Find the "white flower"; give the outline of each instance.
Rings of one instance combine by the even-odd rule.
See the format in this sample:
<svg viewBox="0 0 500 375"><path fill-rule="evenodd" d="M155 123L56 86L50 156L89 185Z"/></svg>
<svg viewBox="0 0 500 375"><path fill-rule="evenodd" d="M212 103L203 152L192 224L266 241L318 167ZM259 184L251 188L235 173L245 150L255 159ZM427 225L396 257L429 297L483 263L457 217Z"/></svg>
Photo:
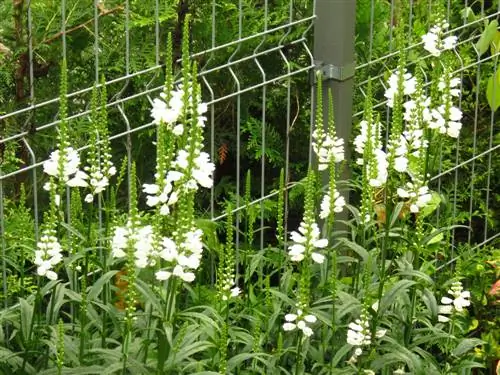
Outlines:
<svg viewBox="0 0 500 375"><path fill-rule="evenodd" d="M201 152L199 156L194 160L195 168L192 172L193 177L197 181L200 186L207 188L211 188L213 184L212 174L215 168L214 163L210 162L210 156L205 152Z"/></svg>
<svg viewBox="0 0 500 375"><path fill-rule="evenodd" d="M71 187L87 187L88 185L87 180L89 176L84 172L79 170L78 170L75 175L74 177L67 181L67 185Z"/></svg>
<svg viewBox="0 0 500 375"><path fill-rule="evenodd" d="M322 264L324 262L325 256L319 253L313 252L311 254L311 259L312 257L313 261L319 264Z"/></svg>
<svg viewBox="0 0 500 375"><path fill-rule="evenodd" d="M159 191L159 186L155 184L143 184L143 192L145 192L147 194L152 194L150 195L157 194Z"/></svg>
<svg viewBox="0 0 500 375"><path fill-rule="evenodd" d="M321 210L319 215L321 219L323 219L327 218L330 214L331 207L331 203L330 194L325 194L322 200L321 205ZM333 211L336 213L340 213L343 209L346 204L345 199L337 190L335 190L334 195L334 206Z"/></svg>
<svg viewBox="0 0 500 375"><path fill-rule="evenodd" d="M380 187L386 183L388 175L387 169L388 167L387 155L383 150L379 149L375 149L374 152L376 170L372 170L371 165L372 164L368 164L368 174L370 177L369 181L369 185L373 187Z"/></svg>
<svg viewBox="0 0 500 375"><path fill-rule="evenodd" d="M470 306L470 296L471 296L469 291L464 291L462 284L459 280L458 282L453 282L451 288L448 292L453 298L442 296L441 301L442 305L439 306L438 322L448 322L450 319L444 315L451 315L455 312L462 312L464 308Z"/></svg>
<svg viewBox="0 0 500 375"><path fill-rule="evenodd" d="M347 343L352 344L350 345L356 346L371 345L371 337L369 331L369 324L368 320L355 319L355 322L351 322L348 326L347 337Z"/></svg>
<svg viewBox="0 0 500 375"><path fill-rule="evenodd" d="M432 27L428 33L422 36L422 40L424 43L424 49L428 51L432 55L436 57L440 56L443 51L452 49L456 46L458 39L456 36L449 36L443 39L443 32L449 27L448 23L443 20L439 22L439 23Z"/></svg>
<svg viewBox="0 0 500 375"><path fill-rule="evenodd" d="M388 99L387 106L391 108L394 106L394 100L398 92L399 75L399 71L395 71L390 75L388 82L388 87L384 94L384 96ZM412 95L416 90L416 78L409 74L405 69L402 77L403 83L403 95Z"/></svg>
<svg viewBox="0 0 500 375"><path fill-rule="evenodd" d="M290 237L295 243L290 248L289 253L292 261L302 261L306 254L306 249L325 248L328 244L328 239L319 239L320 233L319 226L315 223L308 225L304 221L300 223L298 231L292 231ZM324 260L324 256L316 252L311 252L312 260L318 263L322 263Z"/></svg>
<svg viewBox="0 0 500 375"><path fill-rule="evenodd" d="M57 274L51 269L56 265L60 263L63 259L61 246L55 236L55 230L47 229L43 231L38 243L37 244L37 249L35 252L35 256L34 263L37 267L37 274L40 276L44 276L52 280L57 280Z"/></svg>
<svg viewBox="0 0 500 375"><path fill-rule="evenodd" d="M303 334L307 337L313 336L314 331L307 325L316 323L317 319L315 315L311 314L303 315L303 309L297 309L297 314L290 313L285 315L285 321L286 321L283 325L283 329L286 331L292 331L297 329L301 330Z"/></svg>
<svg viewBox="0 0 500 375"><path fill-rule="evenodd" d="M315 323L317 321L317 317L315 315L309 314L304 316L304 320L309 323Z"/></svg>
<svg viewBox="0 0 500 375"><path fill-rule="evenodd" d="M171 277L172 273L167 271L157 271L155 274L156 279L160 281L164 281L169 279Z"/></svg>
<svg viewBox="0 0 500 375"><path fill-rule="evenodd" d="M406 189L401 188L397 188L397 195L404 199L409 199L410 207L410 211L413 213L417 213L429 203L432 199L432 194L429 190L428 186L421 186L419 187L415 184L408 182L406 185Z"/></svg>

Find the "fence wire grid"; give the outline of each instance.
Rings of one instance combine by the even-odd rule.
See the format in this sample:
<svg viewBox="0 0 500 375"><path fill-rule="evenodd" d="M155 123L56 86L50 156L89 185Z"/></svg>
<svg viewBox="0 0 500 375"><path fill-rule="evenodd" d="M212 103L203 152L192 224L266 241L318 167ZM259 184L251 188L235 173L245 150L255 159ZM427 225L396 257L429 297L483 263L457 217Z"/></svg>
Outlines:
<svg viewBox="0 0 500 375"><path fill-rule="evenodd" d="M17 54L11 66L14 77L8 86L15 97L10 101L0 96L0 149L2 153L0 168L0 227L2 255L3 287L7 288L6 239L8 229L5 219L7 202L19 200L19 184L25 184L30 207L34 215L33 239L36 244L45 198L38 194L44 181L41 166L53 147L58 124L58 81L60 60L66 59L68 65L69 99L69 122L72 129L85 128L90 113L89 102L94 85L100 86L101 78L105 74L112 143L117 146L116 165L123 158L144 160L152 154L134 147L147 137L152 138L154 124L149 117L149 106L162 89L164 49L167 25L174 26L174 42L178 40L185 13L191 12L194 18L191 38L192 58L199 61L204 100L209 104L206 141L208 151L217 164L216 179L226 178L235 183L236 223L240 211L245 208L242 199L244 184L243 158L251 131L257 140L252 150L256 156L252 171L252 183L258 187L258 195L251 204L260 206L260 248L264 249L266 201L275 199L274 187L279 169L283 166L288 189L301 177L292 167L291 148L303 142L308 153L302 154L304 165L311 161L309 140L304 141L303 134L311 134L314 115L312 73L328 64L342 71L357 62L355 79L350 75L325 80L324 86L333 88L338 131L348 142L352 132L349 119L356 124L362 117L362 103L369 75L383 87L389 70L394 69L397 58L391 25L397 22L407 22L410 32L423 26L415 13L426 8L430 18L435 1L409 1L409 18L396 21L398 2L377 0L299 1L235 1L225 10L215 0L203 2L147 0L148 7L137 1L94 1L91 13L81 13L77 3L61 0L42 12L39 2L24 1L12 15L14 27L22 30L11 45L18 49L1 53ZM460 66L455 71L472 101L467 103L469 116L463 124L473 139L458 138L454 160L441 160L439 174L433 178L437 190L445 192L450 199L453 215L471 229L453 237L454 245L461 243L474 244L475 248L495 243L500 234L491 231L492 212L499 208L492 161L498 157L497 116L485 103L482 81L498 68L499 52L482 54L475 50L475 58L464 60L460 53L461 48L475 48L485 22L497 19L500 14L500 5L470 4L466 1L460 7L464 9L475 6L476 18L472 20L454 12L454 2L448 1L445 6L448 18L461 19L463 24L447 32L454 35L464 35L454 52ZM219 192L217 186L211 189L206 215L215 221L224 218L218 200ZM270 137L277 132L284 143L278 156L269 153ZM385 25L389 31L383 50L377 46L380 26ZM280 102L281 117L279 123L271 107ZM12 149L18 161L8 164L5 155ZM219 153L222 146L228 149L228 160L221 160ZM138 60L137 56L145 48L150 52L145 61ZM422 46L417 42L407 47L409 53ZM277 18L275 10L278 6L287 11ZM327 61L333 55L343 61ZM249 124L248 112L252 112L253 124ZM384 103L378 102L374 107L383 109ZM235 230L238 248L240 231ZM459 196L469 192L469 199ZM196 39L204 31L205 38ZM80 144L79 151L88 147Z"/></svg>

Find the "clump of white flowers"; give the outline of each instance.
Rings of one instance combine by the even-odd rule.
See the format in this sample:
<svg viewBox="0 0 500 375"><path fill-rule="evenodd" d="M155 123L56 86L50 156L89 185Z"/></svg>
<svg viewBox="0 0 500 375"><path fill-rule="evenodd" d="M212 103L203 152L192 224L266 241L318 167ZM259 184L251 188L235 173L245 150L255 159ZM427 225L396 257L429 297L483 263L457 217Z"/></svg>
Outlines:
<svg viewBox="0 0 500 375"><path fill-rule="evenodd" d="M423 48L436 57L439 57L443 51L452 49L456 46L458 39L457 37L452 35L444 37L445 31L449 28L449 24L444 20L440 20L431 28L429 32L422 36L422 40L424 44Z"/></svg>
<svg viewBox="0 0 500 375"><path fill-rule="evenodd" d="M79 169L80 165L80 158L78 152L72 147L67 147L63 149L51 152L49 159L43 163L43 171L50 176L54 177L61 183L71 187L86 187L87 183L86 180L88 176ZM49 182L44 185L44 190L50 191L54 186Z"/></svg>
<svg viewBox="0 0 500 375"><path fill-rule="evenodd" d="M163 92L160 94L160 98L155 98L153 101L153 105L151 111L151 116L154 118L153 123L157 125L166 124L172 127L172 131L175 126L171 125L176 123L182 112L184 103L183 100L184 93L182 88L175 90L171 90L170 95L170 99L167 98L167 94ZM180 127L173 131L175 135L181 135L183 132L183 127ZM165 101L168 100L168 103Z"/></svg>
<svg viewBox="0 0 500 375"><path fill-rule="evenodd" d="M398 70L391 74L388 81L388 87L384 94L384 96L388 99L387 106L391 108L394 107L394 100L399 91L399 84L400 74ZM416 80L414 76L405 69L403 72L403 79L402 83L403 95L412 95L416 90Z"/></svg>
<svg viewBox="0 0 500 375"><path fill-rule="evenodd" d="M364 166L369 186L374 187L381 187L386 183L388 175L388 164L387 155L382 147L382 143L380 139L381 135L381 123L377 121L364 120L360 122L360 134L357 135L354 141L355 149L361 156L355 161L359 165Z"/></svg>
<svg viewBox="0 0 500 375"><path fill-rule="evenodd" d="M461 281L453 282L448 293L452 297L443 296L441 300L441 304L439 308L438 322L447 322L451 319L445 315L451 315L455 312L463 312L465 307L467 307L471 305L470 299L471 295L469 291L464 291Z"/></svg>
<svg viewBox="0 0 500 375"><path fill-rule="evenodd" d="M371 345L372 341L372 337L370 325L370 318L366 310L367 309L363 309L359 319L357 319L353 322L349 323L348 327L347 336L347 343L355 347L353 354L348 361L348 363L356 363L358 358L363 352L362 347ZM380 330L376 330L375 338L381 338L386 335L387 330L383 329L378 329ZM373 307L378 306L378 303L376 302Z"/></svg>
<svg viewBox="0 0 500 375"><path fill-rule="evenodd" d="M331 134L326 134L321 128L317 127L313 133L313 138L312 147L318 158L318 170L322 171L327 169L331 162L338 163L344 160L344 141L343 139Z"/></svg>
<svg viewBox="0 0 500 375"><path fill-rule="evenodd" d="M116 174L116 169L111 159L111 149L108 130L106 105L107 101L106 86L103 82L100 94L100 106L98 109L98 98L99 94L97 88L94 88L92 98L92 108L91 121L94 129L90 132L89 149L87 157L87 165L83 168L87 175L85 178L91 191L85 197L86 203L92 203L95 195L102 193L110 183L110 178Z"/></svg>
<svg viewBox="0 0 500 375"><path fill-rule="evenodd" d="M417 213L429 203L432 199L432 195L429 190L428 186L417 186L409 181L406 185L406 189L400 188L397 189L397 194L400 198L407 199L410 206L410 211L413 213Z"/></svg>
<svg viewBox="0 0 500 375"><path fill-rule="evenodd" d="M285 322L283 325L283 329L286 331L292 331L297 329L301 331L306 337L310 337L314 333L310 325L317 322L317 318L314 314L308 313L310 314L305 314L303 308L297 308L296 313L290 313L285 315Z"/></svg>
<svg viewBox="0 0 500 375"><path fill-rule="evenodd" d="M198 228L183 234L181 239L177 243L169 237L162 237L159 242L155 240L155 234L151 225L141 226L137 224L133 225L130 219L124 227L116 227L114 233L112 241L112 256L116 258L126 258L129 247L133 248L136 267L142 269L148 267L156 267L161 264L160 268L155 274L157 280L166 280L173 276L178 277L187 282L192 282L195 278L194 272L200 265L202 255L203 247L201 236L203 232Z"/></svg>
<svg viewBox="0 0 500 375"><path fill-rule="evenodd" d="M436 108L432 109L431 114L432 118L429 122L429 128L438 130L442 134L446 134L453 138L458 138L462 126L461 122L462 116L462 112L458 107L454 106L453 97L456 97L460 95L460 90L456 89L460 84L460 79L450 77L448 72L445 72L444 78L440 80L437 86L443 102Z"/></svg>
<svg viewBox="0 0 500 375"><path fill-rule="evenodd" d="M313 261L320 264L324 262L325 256L314 250L324 248L328 245L328 239L320 239L320 231L317 224L308 220L306 221L302 221L299 226L298 231L292 231L290 235L291 239L294 243L289 249L289 254L292 261L299 262L303 260L306 256L310 256Z"/></svg>
<svg viewBox="0 0 500 375"><path fill-rule="evenodd" d="M60 263L63 259L61 246L56 236L56 231L52 229L45 229L37 244L37 248L35 251L35 256L34 263L37 267L37 274L40 276L44 276L51 280L57 280L57 274L53 269L53 267Z"/></svg>
<svg viewBox="0 0 500 375"><path fill-rule="evenodd" d="M147 198L146 203L149 207L153 207L157 206L161 207L159 211L160 215L170 215L170 206L174 205L178 200L178 192L173 190L175 182L180 180L183 176L182 172L174 171L169 171L166 176L163 182L163 187L162 191L160 186L156 184L143 184L143 192L147 193Z"/></svg>
<svg viewBox="0 0 500 375"><path fill-rule="evenodd" d="M321 219L325 219L331 214L332 200L329 193L326 193L323 197L320 208L321 210L319 216ZM343 209L346 204L345 198L335 189L333 199L333 211L336 213L340 213Z"/></svg>

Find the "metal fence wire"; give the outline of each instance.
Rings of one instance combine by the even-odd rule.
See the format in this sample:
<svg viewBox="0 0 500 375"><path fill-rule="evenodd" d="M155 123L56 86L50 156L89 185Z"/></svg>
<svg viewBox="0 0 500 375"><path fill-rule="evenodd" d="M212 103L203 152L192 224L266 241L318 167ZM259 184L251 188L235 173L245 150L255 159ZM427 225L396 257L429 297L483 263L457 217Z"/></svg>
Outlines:
<svg viewBox="0 0 500 375"><path fill-rule="evenodd" d="M323 70L325 88L333 88L336 122L339 135L349 141L352 135L351 124L361 120L363 99L369 76L382 87L390 69L394 69L397 55L391 26L398 22L407 23L409 34L428 26L421 19L430 18L436 0L409 0L404 19L396 19L401 2L394 0L272 0L223 2L215 1L95 1L92 8L73 1L47 2L20 1L2 5L5 19L13 19L14 39L10 45L0 39L0 61L5 63L0 76L4 90L0 100L0 231L4 290L7 276L6 251L10 224L5 221L7 206L20 199L20 185L25 184L28 203L33 215L33 227L29 229L35 244L46 198L38 193L44 181L41 166L53 147L58 124L58 86L61 59L68 63L69 121L76 142L81 142L90 112L89 104L93 87L106 77L111 134L117 165L124 157L145 162L140 176L152 175L152 156L144 139L152 138L154 125L149 117L150 103L162 90L166 28L173 26L174 40L178 46L185 13L193 13L191 32L192 58L199 61L204 100L209 104L206 139L208 151L217 164L216 181L234 183L234 190L224 196L218 184L211 190L205 214L215 221L223 218L219 197L230 195L235 199L236 221L243 207L245 165L250 165L255 200L251 204L260 207L260 247L264 248L266 201L275 199L273 190L280 168L284 168L287 183L298 180L311 157L309 141L314 115L312 72ZM474 47L481 35L485 23L500 16L500 3L444 1L445 17L462 22L448 33L462 36L454 53L459 63L455 73L462 78L465 135L457 140L454 160L442 160L439 174L433 178L436 189L449 197L453 217L474 230L455 233L454 246L464 242L482 246L494 243L500 234L491 229L498 215L498 177L491 168L498 154L497 120L494 111L485 105L484 82L498 67L498 51L481 54ZM465 59L459 51L472 48L474 57ZM417 40L408 47L408 54L421 45ZM475 16L457 12L458 8L469 9ZM280 143L277 154L272 152L276 143ZM236 248L239 244L239 231L236 231ZM0 28L0 37L8 30ZM79 151L88 146L80 143ZM374 104L382 109L384 102Z"/></svg>

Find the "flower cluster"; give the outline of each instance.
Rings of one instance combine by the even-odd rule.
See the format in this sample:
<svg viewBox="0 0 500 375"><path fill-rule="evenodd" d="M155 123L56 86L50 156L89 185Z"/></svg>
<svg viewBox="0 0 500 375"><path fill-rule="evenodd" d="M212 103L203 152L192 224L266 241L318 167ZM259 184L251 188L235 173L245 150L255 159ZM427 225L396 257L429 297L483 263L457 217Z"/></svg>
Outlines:
<svg viewBox="0 0 500 375"><path fill-rule="evenodd" d="M456 97L460 95L460 90L456 88L460 85L460 78L450 78L447 73L445 76L446 79L442 79L438 84L438 89L442 99L442 104L431 111L432 118L429 122L429 128L434 129L438 129L441 134L447 134L453 138L457 138L462 127L461 121L462 117L462 111L457 107L453 105L453 97Z"/></svg>
<svg viewBox="0 0 500 375"><path fill-rule="evenodd" d="M321 219L325 219L330 215L331 211L331 199L330 194L324 194L321 204L321 210L319 215ZM340 213L343 209L346 204L345 198L335 189L334 194L333 211L336 213Z"/></svg>
<svg viewBox="0 0 500 375"><path fill-rule="evenodd" d="M382 144L380 140L381 132L381 123L377 121L372 123L366 120L360 121L360 134L356 136L354 143L356 152L360 153L361 157L357 159L356 163L366 167L366 171L368 178L368 184L372 187L380 187L384 185L387 180L388 174L388 167L387 154L382 148Z"/></svg>
<svg viewBox="0 0 500 375"><path fill-rule="evenodd" d="M103 192L109 184L110 178L116 174L116 169L111 160L111 156L108 138L102 140L102 145L92 144L91 143L88 158L89 165L87 165L83 168L85 172L80 172L82 179L86 181L91 192L85 196L85 202L90 203L94 201L94 196ZM97 136L95 140L97 143Z"/></svg>
<svg viewBox="0 0 500 375"><path fill-rule="evenodd" d="M322 171L327 169L331 162L338 163L344 160L344 140L341 138L339 138L333 134L325 134L320 128L316 128L313 134L313 138L312 147L318 158L318 169Z"/></svg>
<svg viewBox="0 0 500 375"><path fill-rule="evenodd" d="M305 314L302 308L298 308L295 314L291 313L285 315L285 321L286 321L283 325L283 329L286 331L292 331L296 329L301 330L303 334L307 337L313 336L313 329L307 324L312 324L316 323L317 319L316 315L310 314Z"/></svg>
<svg viewBox="0 0 500 375"><path fill-rule="evenodd" d="M289 249L289 253L292 261L300 262L307 256L311 257L313 261L320 264L324 262L325 256L313 250L317 248L325 248L328 244L328 239L320 239L320 231L318 226L316 223L308 224L304 221L301 221L298 231L291 231L291 238L294 243Z"/></svg>
<svg viewBox="0 0 500 375"><path fill-rule="evenodd" d="M194 229L184 234L178 244L169 237L162 237L158 242L155 238L153 227L149 225L144 226L132 225L131 220L123 227L116 227L114 233L112 240L112 256L116 258L122 258L126 257L129 247L133 248L135 260L135 264L137 268L155 267L162 262L168 264L155 273L157 280L167 280L172 276L176 276L187 282L192 282L195 278L194 270L198 268L200 264L203 247L201 237L203 232L199 229Z"/></svg>
<svg viewBox="0 0 500 375"><path fill-rule="evenodd" d="M55 230L51 229L45 229L37 245L37 250L35 250L35 258L34 263L37 267L37 274L40 276L44 276L51 280L57 280L57 273L53 271L53 267L62 261L63 258L61 253L62 249L55 234Z"/></svg>
<svg viewBox="0 0 500 375"><path fill-rule="evenodd" d="M202 233L200 229L193 228L189 231L181 234L175 243L173 240L168 241L168 258L164 260L170 263L170 268L165 267L156 273L156 278L159 280L167 280L172 276L176 276L187 282L193 281L195 277L194 271L199 268L203 252ZM177 233L174 233L174 238L177 237ZM164 246L166 240L164 237Z"/></svg>
<svg viewBox="0 0 500 375"><path fill-rule="evenodd" d="M155 176L156 184L143 184L143 190L147 195L147 205L151 207L160 206L160 215L169 215L171 211L171 206L177 202L183 191L197 190L198 186L209 188L213 186L213 180L212 175L216 165L211 162L208 154L202 151L202 139L201 130L204 126L206 119L203 115L208 109L207 103L198 103L200 98L193 99L193 85L192 81L185 93L181 84L176 90L170 91L170 98L166 104L167 96L165 92L160 95L162 99L155 99L151 113L155 124L166 127L176 138L179 148L172 159L158 170ZM185 124L193 125L188 129L187 138L180 140L185 133ZM158 165L164 162L160 159L165 156L160 156ZM163 152L159 147L159 156ZM184 107L187 101L187 108Z"/></svg>
<svg viewBox="0 0 500 375"><path fill-rule="evenodd" d="M456 46L458 39L456 36L448 36L443 38L445 31L449 28L449 24L446 21L442 20L432 27L428 33L422 36L422 40L424 44L423 48L436 57L439 57L443 51L452 49Z"/></svg>
<svg viewBox="0 0 500 375"><path fill-rule="evenodd" d="M235 284L234 279L229 278L225 280L224 280L222 288L223 294L222 292L221 299L224 301L226 301L230 299L230 298L234 298L239 296L241 292L241 289L237 286L235 286Z"/></svg>
<svg viewBox="0 0 500 375"><path fill-rule="evenodd" d="M372 341L372 338L370 326L370 321L368 313L364 310L361 314L360 318L352 322L348 325L347 338L347 343L355 347L353 354L348 362L351 363L355 363L357 359L363 352L362 347L371 345ZM380 338L384 336L388 332L384 329L376 330L375 337ZM378 304L376 303L374 307Z"/></svg>
<svg viewBox="0 0 500 375"><path fill-rule="evenodd" d="M206 152L202 152L198 150L192 160L192 164L190 164L190 156L188 152L184 150L180 150L174 163L174 167L178 168L182 173L190 172L191 178L186 183L186 188L191 189L197 189L197 185L207 188L211 188L213 184L212 174L215 168L214 163L210 162L210 157Z"/></svg>
<svg viewBox="0 0 500 375"><path fill-rule="evenodd" d="M184 93L182 89L172 90L170 93L170 100L167 99L167 94L163 92L160 95L161 98L155 98L153 101L153 105L151 111L151 116L154 118L153 123L157 125L164 124L170 125L175 123L181 115L183 108L184 103L183 101ZM174 134L179 135L183 134L183 127L181 126L173 130ZM168 103L165 101L168 100Z"/></svg>
<svg viewBox="0 0 500 375"><path fill-rule="evenodd" d="M422 186L418 187L414 184L409 181L406 185L406 189L398 188L397 191L398 196L404 199L409 199L408 202L410 205L410 211L413 213L417 213L431 201L432 195L429 191L428 186Z"/></svg>
<svg viewBox="0 0 500 375"><path fill-rule="evenodd" d="M450 315L455 312L462 312L464 308L470 306L470 291L464 291L461 281L457 281L452 283L452 285L448 291L448 294L452 296L452 298L444 296L441 300L442 305L439 306L438 322L447 322L451 319L444 315Z"/></svg>
<svg viewBox="0 0 500 375"><path fill-rule="evenodd" d="M187 93L184 92L183 85L178 85L178 87L170 91L169 95L165 92L160 93L160 98L154 98L150 116L153 117L153 123L157 125L167 125L174 135L179 136L184 135L185 125L176 123L182 118L184 110L184 99L185 95L188 95L188 104L191 108L193 104L192 89L192 85L189 85ZM201 115L208 111L208 107L206 103L200 103L198 97L197 99L196 112L198 115L197 121L199 126L203 127L206 120L206 118Z"/></svg>
<svg viewBox="0 0 500 375"><path fill-rule="evenodd" d="M146 204L150 207L161 206L159 211L161 215L170 215L170 207L177 202L178 198L178 192L173 190L174 182L178 181L182 178L183 174L179 172L175 171L169 171L166 176L163 182L163 189L161 189L159 185L155 184L143 184L143 191L147 194Z"/></svg>
<svg viewBox="0 0 500 375"><path fill-rule="evenodd" d="M71 147L68 147L62 150L56 150L51 153L49 159L43 163L43 168L44 172L51 176L56 178L65 184L71 187L76 187L78 186L83 187L87 186L86 180L87 175L79 169L80 163L80 158L77 151ZM48 183L44 185L44 190L50 190L52 184Z"/></svg>
<svg viewBox="0 0 500 375"><path fill-rule="evenodd" d="M391 108L394 106L394 100L396 96L399 92L399 85L400 75L399 71L395 71L390 75L388 82L388 87L385 92L384 96L388 99L387 106ZM410 73L405 69L403 75L403 79L402 83L403 89L403 95L412 95L416 90L416 78Z"/></svg>

